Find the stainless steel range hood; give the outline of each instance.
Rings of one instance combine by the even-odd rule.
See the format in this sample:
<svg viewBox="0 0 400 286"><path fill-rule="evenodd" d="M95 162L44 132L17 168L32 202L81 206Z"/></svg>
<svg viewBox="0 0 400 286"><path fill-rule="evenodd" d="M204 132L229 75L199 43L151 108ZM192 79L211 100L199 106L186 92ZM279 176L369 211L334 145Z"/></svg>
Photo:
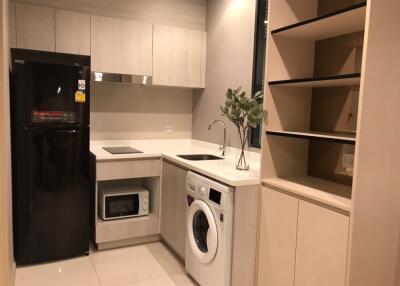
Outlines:
<svg viewBox="0 0 400 286"><path fill-rule="evenodd" d="M127 84L138 85L151 85L152 83L152 76L136 75L108 73L91 71L91 81L94 82L102 82Z"/></svg>

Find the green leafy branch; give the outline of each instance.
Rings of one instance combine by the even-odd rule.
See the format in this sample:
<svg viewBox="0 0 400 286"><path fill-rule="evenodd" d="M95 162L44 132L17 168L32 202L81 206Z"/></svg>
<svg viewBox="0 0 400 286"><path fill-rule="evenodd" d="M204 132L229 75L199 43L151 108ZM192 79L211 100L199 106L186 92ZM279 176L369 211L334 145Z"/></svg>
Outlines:
<svg viewBox="0 0 400 286"><path fill-rule="evenodd" d="M234 89L228 89L226 94L226 98L225 105L220 107L223 116L227 118L237 127L239 134L241 145L243 158L240 159L245 161L244 154L244 149L247 143L248 138L247 133L250 127L254 128L261 123L263 115L263 92L258 92L252 97L246 96L246 92L242 91L241 87Z"/></svg>

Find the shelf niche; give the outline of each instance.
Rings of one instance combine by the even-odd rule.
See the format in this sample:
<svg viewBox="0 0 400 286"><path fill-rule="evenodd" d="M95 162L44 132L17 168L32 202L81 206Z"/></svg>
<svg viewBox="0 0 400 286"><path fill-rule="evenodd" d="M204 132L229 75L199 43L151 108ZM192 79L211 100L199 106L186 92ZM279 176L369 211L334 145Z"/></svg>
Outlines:
<svg viewBox="0 0 400 286"><path fill-rule="evenodd" d="M262 168L267 168L271 163L271 168L268 173L263 173L263 178L277 178L300 177L309 176L328 181L334 184L339 184L348 186L348 190L351 190L353 178L351 169L343 167L343 159L345 154L354 156L355 150L355 146L351 144L317 140L310 140L310 138L302 138L279 136L268 136L264 143L269 147L267 151L262 154L266 157L269 156L270 158Z"/></svg>
<svg viewBox="0 0 400 286"><path fill-rule="evenodd" d="M108 220L104 221L97 213L95 229L95 242L101 248L108 243L134 239L159 234L160 214L160 177L156 176L157 177L148 177L129 179L99 181L96 192L99 197L101 188L102 189L118 193L118 191L123 189L125 190L135 186L143 187L149 191L149 215L143 216Z"/></svg>
<svg viewBox="0 0 400 286"><path fill-rule="evenodd" d="M268 85L275 88L284 87L312 88L329 87L338 87L351 86L356 87L360 85L361 71L361 66L363 50L364 32L357 32L323 40L311 44L301 43L288 39L274 39L272 44L273 48L270 52L270 56L279 56L274 58L275 66L268 75ZM292 45L299 48L294 50Z"/></svg>

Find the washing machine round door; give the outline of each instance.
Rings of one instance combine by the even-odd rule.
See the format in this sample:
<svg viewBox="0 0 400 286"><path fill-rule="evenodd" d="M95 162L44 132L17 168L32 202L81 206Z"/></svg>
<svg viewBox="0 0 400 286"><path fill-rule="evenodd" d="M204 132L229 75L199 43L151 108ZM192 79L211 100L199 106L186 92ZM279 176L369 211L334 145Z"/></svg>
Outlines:
<svg viewBox="0 0 400 286"><path fill-rule="evenodd" d="M200 200L196 200L190 206L188 214L187 227L188 239L191 250L195 256L200 262L204 264L208 263L213 260L215 256L217 251L218 241L218 235L216 223L212 212L210 208L207 204Z"/></svg>

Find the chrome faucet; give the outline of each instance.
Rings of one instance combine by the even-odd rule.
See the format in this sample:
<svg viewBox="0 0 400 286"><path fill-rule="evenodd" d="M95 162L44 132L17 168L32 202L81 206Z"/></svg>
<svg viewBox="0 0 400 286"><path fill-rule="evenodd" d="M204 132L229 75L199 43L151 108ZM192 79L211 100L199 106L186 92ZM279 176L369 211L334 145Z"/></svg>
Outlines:
<svg viewBox="0 0 400 286"><path fill-rule="evenodd" d="M224 136L223 145L220 145L220 148L219 148L222 152L222 156L225 156L226 154L226 124L221 120L213 120L208 126L208 130L211 130L212 126L216 123L219 123L223 125L224 129Z"/></svg>

